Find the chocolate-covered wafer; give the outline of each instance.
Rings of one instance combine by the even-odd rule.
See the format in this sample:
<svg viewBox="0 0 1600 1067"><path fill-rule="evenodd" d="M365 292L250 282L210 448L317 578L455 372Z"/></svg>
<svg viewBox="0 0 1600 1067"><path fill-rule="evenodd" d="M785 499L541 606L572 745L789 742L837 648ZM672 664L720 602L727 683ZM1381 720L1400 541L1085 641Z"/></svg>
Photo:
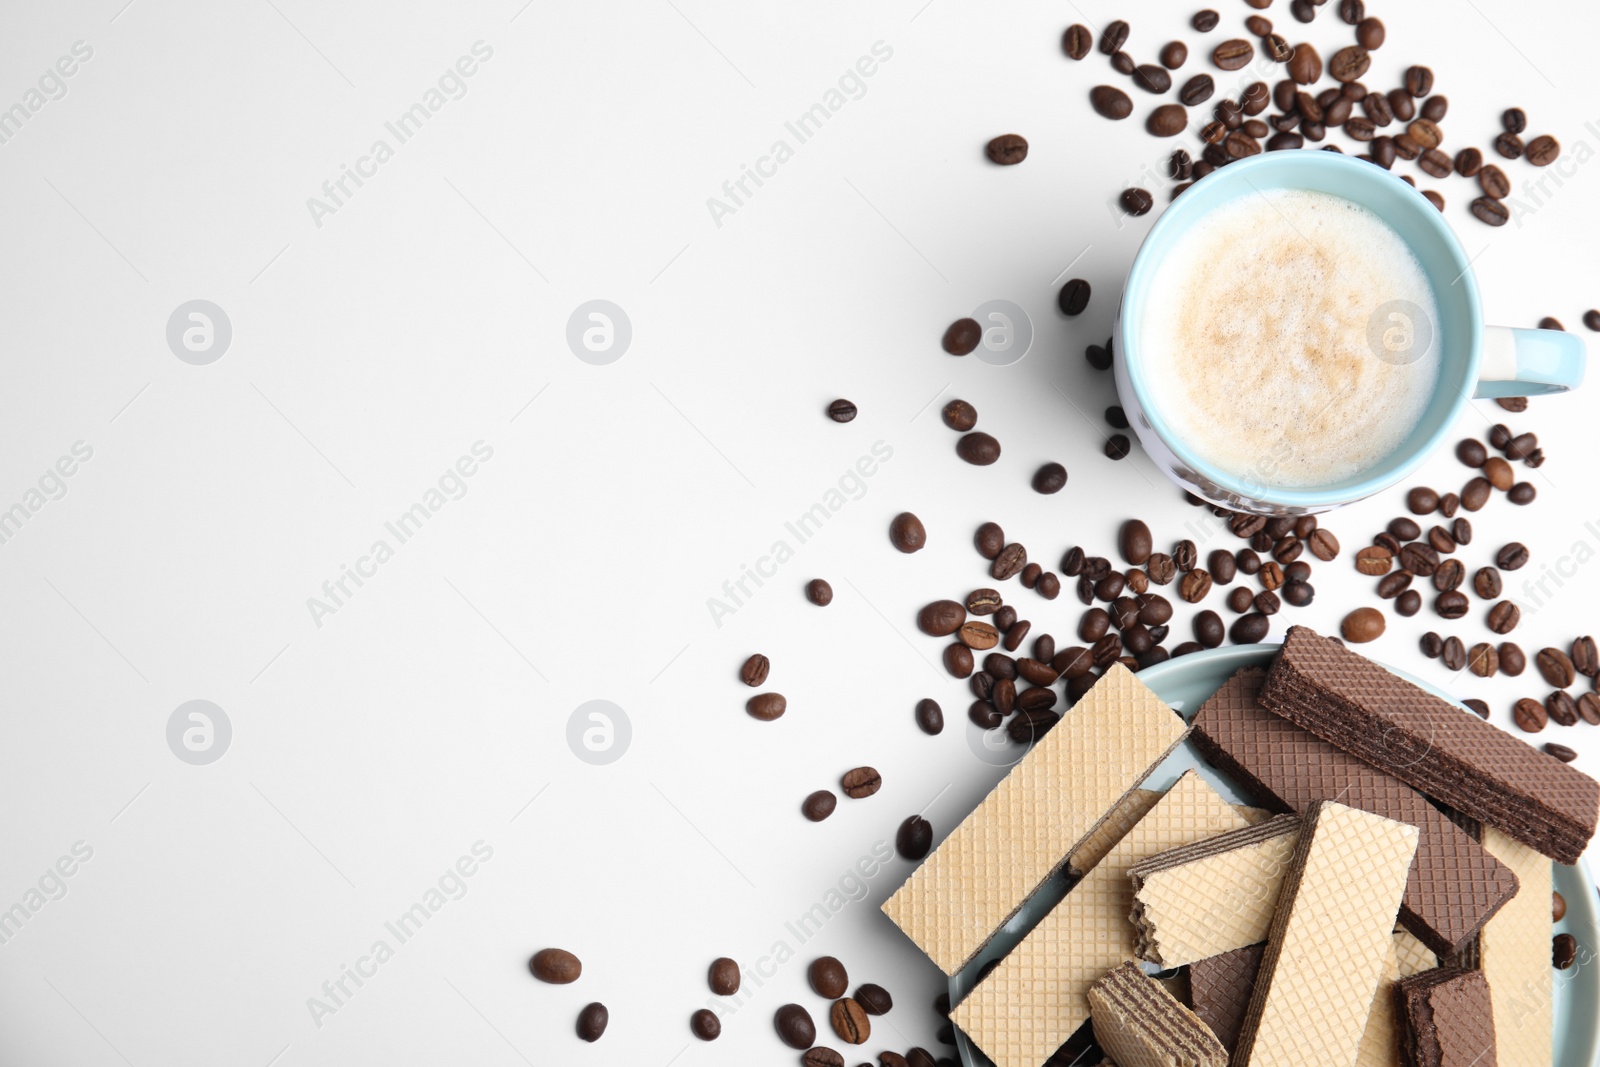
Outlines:
<svg viewBox="0 0 1600 1067"><path fill-rule="evenodd" d="M1259 695L1266 708L1409 784L1435 801L1448 805L1561 862L1575 863L1593 836L1600 813L1600 783L1567 764L1554 760L1473 714L1398 677L1373 662L1304 627L1292 627Z"/></svg>
<svg viewBox="0 0 1600 1067"><path fill-rule="evenodd" d="M1196 1014L1213 1032L1230 1053L1234 1050L1251 999L1265 943L1195 961L1189 968L1190 1002Z"/></svg>
<svg viewBox="0 0 1600 1067"><path fill-rule="evenodd" d="M1399 921L1441 956L1465 944L1518 889L1514 875L1411 787L1264 709L1256 699L1266 675L1254 668L1240 671L1200 707L1194 721L1193 742L1207 760L1261 802L1285 810L1302 811L1317 800L1330 799L1418 827L1422 833L1416 859L1411 871Z"/></svg>
<svg viewBox="0 0 1600 1067"><path fill-rule="evenodd" d="M1497 1067L1496 1038L1489 986L1481 970L1438 969L1400 980L1396 987L1397 1008L1402 1024L1403 1055L1407 1062L1420 1067Z"/></svg>

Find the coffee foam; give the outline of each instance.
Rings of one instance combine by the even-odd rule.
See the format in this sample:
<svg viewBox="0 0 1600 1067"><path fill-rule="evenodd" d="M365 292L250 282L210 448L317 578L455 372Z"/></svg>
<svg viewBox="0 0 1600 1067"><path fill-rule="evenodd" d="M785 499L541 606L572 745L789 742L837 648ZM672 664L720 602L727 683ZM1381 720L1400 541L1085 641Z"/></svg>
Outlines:
<svg viewBox="0 0 1600 1067"><path fill-rule="evenodd" d="M1330 194L1301 190L1273 190L1245 195L1216 208L1179 239L1157 270L1142 321L1141 350L1155 410L1202 460L1249 484L1273 487L1309 487L1340 481L1375 466L1398 447L1421 419L1436 386L1440 366L1437 302L1420 264L1398 234L1366 207Z"/></svg>

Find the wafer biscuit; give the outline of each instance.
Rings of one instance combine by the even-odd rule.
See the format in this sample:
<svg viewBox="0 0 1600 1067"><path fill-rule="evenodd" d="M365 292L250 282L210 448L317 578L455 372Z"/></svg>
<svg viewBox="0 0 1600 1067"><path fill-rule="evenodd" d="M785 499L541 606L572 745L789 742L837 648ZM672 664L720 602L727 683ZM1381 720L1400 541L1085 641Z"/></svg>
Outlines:
<svg viewBox="0 0 1600 1067"><path fill-rule="evenodd" d="M1377 664L1302 626L1292 627L1259 695L1266 708L1412 786L1434 800L1456 809L1563 863L1575 863L1593 836L1600 813L1600 783L1572 767L1541 752L1477 716L1394 675Z"/></svg>
<svg viewBox="0 0 1600 1067"><path fill-rule="evenodd" d="M1000 1067L1038 1067L1089 1017L1087 989L1111 968L1134 957L1134 929L1128 918L1132 904L1128 868L1148 856L1246 825L1246 820L1193 771L1186 772L1148 813L955 1008L950 1018Z"/></svg>
<svg viewBox="0 0 1600 1067"><path fill-rule="evenodd" d="M1152 857L1129 869L1135 903L1130 918L1138 932L1136 949L1141 958L1172 968L1266 940L1286 867L1299 836L1300 817L1287 814Z"/></svg>
<svg viewBox="0 0 1600 1067"><path fill-rule="evenodd" d="M883 905L883 910L946 974L954 974L977 954L1022 903L1065 863L1069 854L1094 832L1129 791L1138 786L1187 734L1184 721L1120 664L1114 664Z"/></svg>
<svg viewBox="0 0 1600 1067"><path fill-rule="evenodd" d="M1134 825L1148 813L1163 794L1159 791L1140 788L1132 790L1121 799L1101 823L1068 857L1067 865L1068 873L1079 878L1095 866L1125 834Z"/></svg>
<svg viewBox="0 0 1600 1067"><path fill-rule="evenodd" d="M1113 969L1092 985L1088 993L1096 1043L1125 1067L1227 1067L1227 1051L1198 1017L1173 997L1159 982L1147 976L1131 961Z"/></svg>
<svg viewBox="0 0 1600 1067"><path fill-rule="evenodd" d="M1522 888L1517 897L1491 919L1479 936L1480 964L1490 991L1500 1067L1547 1067L1552 1061L1552 1016L1553 974L1550 949L1552 930L1552 866L1547 857L1492 828L1483 829L1483 846L1517 872Z"/></svg>
<svg viewBox="0 0 1600 1067"><path fill-rule="evenodd" d="M1250 1002L1265 945L1259 944L1195 961L1188 969L1190 989L1190 1004L1197 1015L1213 1032L1228 1051L1233 1052Z"/></svg>
<svg viewBox="0 0 1600 1067"><path fill-rule="evenodd" d="M1233 1059L1235 1067L1353 1067L1387 955L1393 950L1392 929L1418 839L1417 828L1329 801L1312 804L1284 883L1252 999Z"/></svg>
<svg viewBox="0 0 1600 1067"><path fill-rule="evenodd" d="M1408 931L1402 929L1395 932L1394 939L1397 963L1400 976L1406 977L1440 966L1440 961L1436 953Z"/></svg>
<svg viewBox="0 0 1600 1067"><path fill-rule="evenodd" d="M1402 1046L1406 1062L1417 1067L1497 1067L1497 1043L1488 984L1481 970L1438 969L1400 980L1396 985L1397 1009L1402 1026Z"/></svg>
<svg viewBox="0 0 1600 1067"><path fill-rule="evenodd" d="M1468 942L1485 921L1517 891L1513 874L1411 787L1268 711L1256 699L1266 676L1260 669L1245 669L1236 674L1196 712L1192 740L1207 760L1257 799L1283 810L1302 811L1315 800L1333 800L1418 827L1421 835L1402 908L1401 924L1423 939L1436 953L1448 954Z"/></svg>
<svg viewBox="0 0 1600 1067"><path fill-rule="evenodd" d="M1395 945L1392 941L1385 958L1384 966L1357 1050L1356 1067L1399 1067L1399 1031L1394 998L1394 985L1401 976Z"/></svg>

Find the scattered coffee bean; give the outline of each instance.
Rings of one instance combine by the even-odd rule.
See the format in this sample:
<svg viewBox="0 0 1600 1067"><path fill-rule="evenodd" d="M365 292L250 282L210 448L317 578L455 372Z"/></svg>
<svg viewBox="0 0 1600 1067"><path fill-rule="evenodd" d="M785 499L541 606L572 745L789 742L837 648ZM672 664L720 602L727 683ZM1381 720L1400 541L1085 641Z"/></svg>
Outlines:
<svg viewBox="0 0 1600 1067"><path fill-rule="evenodd" d="M576 1025L577 1037L591 1043L598 1040L605 1033L609 1020L608 1010L602 1003L592 1002L580 1010Z"/></svg>
<svg viewBox="0 0 1600 1067"><path fill-rule="evenodd" d="M1182 41L1174 40L1163 46L1159 53L1159 59L1164 66L1171 70L1175 70L1183 66L1186 61L1188 52L1187 47Z"/></svg>
<svg viewBox="0 0 1600 1067"><path fill-rule="evenodd" d="M529 968L535 978L550 984L569 984L575 981L582 975L582 962L571 952L557 948L547 948L539 951L531 958Z"/></svg>
<svg viewBox="0 0 1600 1067"><path fill-rule="evenodd" d="M1368 576L1382 576L1389 572L1393 564L1393 554L1388 548L1377 545L1371 545L1358 550L1355 561L1358 572Z"/></svg>
<svg viewBox="0 0 1600 1067"><path fill-rule="evenodd" d="M1514 160L1522 157L1525 151L1524 145L1520 137L1508 132L1503 132L1495 138L1494 145L1496 152L1506 159Z"/></svg>
<svg viewBox="0 0 1600 1067"><path fill-rule="evenodd" d="M1340 0L1339 11L1341 19L1348 24L1353 26L1358 25L1365 17L1363 0Z"/></svg>
<svg viewBox="0 0 1600 1067"><path fill-rule="evenodd" d="M1461 561L1456 559L1451 559L1442 562L1432 576L1435 589L1441 592L1449 592L1459 588L1465 578L1465 568Z"/></svg>
<svg viewBox="0 0 1600 1067"><path fill-rule="evenodd" d="M1335 53L1328 63L1327 70L1329 76L1340 82L1351 82L1360 78L1370 67L1371 59L1367 50L1359 46L1348 46Z"/></svg>
<svg viewBox="0 0 1600 1067"><path fill-rule="evenodd" d="M1133 217L1139 217L1148 213L1153 205L1153 199L1148 191L1140 188L1129 188L1120 195L1120 202L1123 210Z"/></svg>
<svg viewBox="0 0 1600 1067"><path fill-rule="evenodd" d="M711 1041L717 1039L721 1033L721 1026L720 1021L715 1013L708 1009L699 1009L690 1016L690 1028L694 1036L704 1041Z"/></svg>
<svg viewBox="0 0 1600 1067"><path fill-rule="evenodd" d="M1062 464L1055 462L1050 462L1041 466L1034 474L1032 484L1033 489L1042 494L1053 494L1059 492L1066 484L1068 480L1068 472Z"/></svg>
<svg viewBox="0 0 1600 1067"><path fill-rule="evenodd" d="M1090 94L1091 106L1096 113L1107 119L1120 120L1130 116L1132 109L1132 101L1122 90L1112 86L1101 85L1093 88Z"/></svg>
<svg viewBox="0 0 1600 1067"><path fill-rule="evenodd" d="M1498 649L1501 672L1512 677L1520 676L1526 670L1526 657L1520 646L1513 642L1502 642Z"/></svg>
<svg viewBox="0 0 1600 1067"><path fill-rule="evenodd" d="M976 651L985 651L996 646L1000 640L998 629L988 623L972 620L963 624L956 633L957 640Z"/></svg>
<svg viewBox="0 0 1600 1067"><path fill-rule="evenodd" d="M965 434L959 439L956 449L958 456L970 464L982 466L991 465L999 459L1002 447L994 437L981 431L974 431Z"/></svg>
<svg viewBox="0 0 1600 1067"><path fill-rule="evenodd" d="M1504 449L1506 457L1511 460L1524 459L1538 448L1538 440L1536 435L1532 433L1524 433L1513 438Z"/></svg>
<svg viewBox="0 0 1600 1067"><path fill-rule="evenodd" d="M1500 667L1498 651L1494 645L1484 642L1473 645L1468 654L1468 669L1477 676L1486 678L1492 677L1499 672Z"/></svg>
<svg viewBox="0 0 1600 1067"><path fill-rule="evenodd" d="M1003 530L998 524L991 522L984 522L976 531L974 537L974 543L980 555L986 559L993 560L998 556L1005 545L1005 540Z"/></svg>
<svg viewBox="0 0 1600 1067"><path fill-rule="evenodd" d="M758 653L750 656L743 665L740 672L741 679L748 687L758 687L765 683L769 674L770 666L768 658L764 655Z"/></svg>
<svg viewBox="0 0 1600 1067"><path fill-rule="evenodd" d="M1210 574L1202 568L1196 568L1185 574L1180 583L1179 593L1183 600L1192 604L1201 602L1209 592L1212 586L1212 579Z"/></svg>
<svg viewBox="0 0 1600 1067"><path fill-rule="evenodd" d="M1461 701L1467 708L1482 719L1487 720L1490 714L1488 705L1483 700L1472 698L1466 698Z"/></svg>
<svg viewBox="0 0 1600 1067"><path fill-rule="evenodd" d="M1593 679L1600 675L1600 652L1593 637L1584 636L1575 639L1571 647L1570 656L1574 669L1577 673Z"/></svg>
<svg viewBox="0 0 1600 1067"><path fill-rule="evenodd" d="M1120 460L1126 458L1131 450L1131 442L1127 436L1119 433L1111 436L1107 439L1104 448L1105 455L1112 460Z"/></svg>
<svg viewBox="0 0 1600 1067"><path fill-rule="evenodd" d="M1515 476L1513 469L1507 460L1498 456L1487 458L1483 465L1483 475L1493 488L1503 491L1508 491L1514 483Z"/></svg>
<svg viewBox="0 0 1600 1067"><path fill-rule="evenodd" d="M973 318L963 318L952 323L947 329L942 340L942 346L947 353L958 356L965 356L975 350L982 338L982 326Z"/></svg>
<svg viewBox="0 0 1600 1067"><path fill-rule="evenodd" d="M881 779L877 771L869 765L848 770L841 778L841 786L846 795L853 799L861 799L869 797L876 793L881 787Z"/></svg>
<svg viewBox="0 0 1600 1067"><path fill-rule="evenodd" d="M846 399L836 399L830 403L827 412L829 418L836 422L845 423L852 421L857 416L857 408L854 403Z"/></svg>
<svg viewBox="0 0 1600 1067"><path fill-rule="evenodd" d="M1484 196L1492 200L1503 200L1510 194L1510 182L1504 173L1497 165L1488 164L1483 166L1478 173L1479 184Z"/></svg>
<svg viewBox="0 0 1600 1067"><path fill-rule="evenodd" d="M800 1005L791 1003L782 1006L775 1012L775 1028L779 1037L786 1045L797 1050L806 1050L811 1048L815 1041L816 1035L815 1025L809 1013Z"/></svg>
<svg viewBox="0 0 1600 1067"><path fill-rule="evenodd" d="M1480 221L1488 225L1496 227L1503 226L1509 219L1509 211L1501 201L1490 199L1486 197L1480 197L1472 201L1471 206L1472 214Z"/></svg>
<svg viewBox="0 0 1600 1067"><path fill-rule="evenodd" d="M746 703L747 713L752 717L761 721L773 721L781 717L786 711L786 698L779 693L770 692L753 695Z"/></svg>
<svg viewBox="0 0 1600 1067"><path fill-rule="evenodd" d="M1542 135L1529 142L1526 147L1526 155L1528 162L1537 167L1547 166L1558 158L1560 154L1560 146L1556 139L1548 135Z"/></svg>
<svg viewBox="0 0 1600 1067"><path fill-rule="evenodd" d="M1099 49L1101 53L1110 56L1121 50L1127 41L1130 30L1129 24L1123 20L1114 20L1106 25L1102 33L1099 43Z"/></svg>
<svg viewBox="0 0 1600 1067"><path fill-rule="evenodd" d="M915 719L920 729L925 733L931 735L936 735L942 732L944 725L944 719L941 706L934 700L929 697L918 701L915 710Z"/></svg>
<svg viewBox="0 0 1600 1067"><path fill-rule="evenodd" d="M1381 611L1370 607L1362 607L1350 612L1341 623L1341 633L1345 640L1352 643L1366 643L1377 639L1385 631L1385 620Z"/></svg>
<svg viewBox="0 0 1600 1067"><path fill-rule="evenodd" d="M1578 753L1570 747L1553 742L1549 742L1542 745L1543 751L1563 762L1570 763L1577 759ZM1555 899L1560 900L1559 894L1555 894ZM1562 907L1564 915L1564 901L1561 901ZM1555 921L1559 921L1558 915Z"/></svg>
<svg viewBox="0 0 1600 1067"><path fill-rule="evenodd" d="M1410 518L1398 517L1389 523L1386 531L1401 542L1414 540L1421 535L1420 526Z"/></svg>
<svg viewBox="0 0 1600 1067"><path fill-rule="evenodd" d="M1264 589L1275 590L1282 587L1285 581L1283 569L1276 561L1267 561L1262 564L1256 576L1259 583Z"/></svg>
<svg viewBox="0 0 1600 1067"><path fill-rule="evenodd" d="M1120 528L1118 539L1119 552L1125 561L1135 566L1143 565L1151 556L1152 536L1148 526L1142 520L1131 519L1124 522Z"/></svg>
<svg viewBox="0 0 1600 1067"><path fill-rule="evenodd" d="M834 1049L824 1046L816 1046L805 1051L801 1058L801 1067L845 1067L844 1057Z"/></svg>
<svg viewBox="0 0 1600 1067"><path fill-rule="evenodd" d="M990 569L991 576L997 580L1004 581L1019 574L1027 563L1027 553L1025 547L1017 543L1008 543L995 556Z"/></svg>
<svg viewBox="0 0 1600 1067"><path fill-rule="evenodd" d="M1553 891L1552 896L1552 922L1559 922L1564 918L1567 912L1567 905L1565 899L1559 891Z"/></svg>
<svg viewBox="0 0 1600 1067"><path fill-rule="evenodd" d="M1112 363L1112 356L1110 350L1098 345L1089 345L1085 351L1086 360L1094 369L1103 371L1109 369Z"/></svg>
<svg viewBox="0 0 1600 1067"><path fill-rule="evenodd" d="M1243 614L1251 609L1253 602L1253 596L1249 589L1241 586L1235 588L1229 592L1226 602L1229 608L1236 613Z"/></svg>
<svg viewBox="0 0 1600 1067"><path fill-rule="evenodd" d="M1264 37L1272 34L1273 26L1271 21L1262 15L1251 15L1246 17L1245 22L1246 27L1250 32L1258 37Z"/></svg>
<svg viewBox="0 0 1600 1067"><path fill-rule="evenodd" d="M804 817L813 822L823 821L831 815L837 806L837 797L831 791L824 789L815 791L807 796L802 803L801 810Z"/></svg>
<svg viewBox="0 0 1600 1067"><path fill-rule="evenodd" d="M1442 526L1436 525L1429 530L1428 543L1438 552L1442 554L1449 554L1454 552L1457 546L1451 533Z"/></svg>
<svg viewBox="0 0 1600 1067"><path fill-rule="evenodd" d="M1454 162L1454 168L1457 173L1469 178L1477 176L1482 168L1483 160L1481 151L1473 147L1468 147L1457 153Z"/></svg>
<svg viewBox="0 0 1600 1067"><path fill-rule="evenodd" d="M1573 684L1576 674L1574 663L1566 653L1553 647L1543 648L1537 655L1535 663L1546 682L1557 689L1565 689Z"/></svg>
<svg viewBox="0 0 1600 1067"><path fill-rule="evenodd" d="M1421 652L1429 659L1439 658L1442 653L1444 641L1436 632L1431 631L1424 634L1420 641Z"/></svg>
<svg viewBox="0 0 1600 1067"><path fill-rule="evenodd" d="M918 551L926 545L926 532L923 524L917 516L909 512L901 512L891 521L889 532L891 544L900 552L909 554Z"/></svg>
<svg viewBox="0 0 1600 1067"><path fill-rule="evenodd" d="M1025 138L1016 134L1004 134L991 139L986 146L986 153L990 161L998 165L1007 166L1018 164L1027 158L1029 146Z"/></svg>
<svg viewBox="0 0 1600 1067"><path fill-rule="evenodd" d="M1468 597L1457 589L1439 594L1434 603L1434 610L1440 617L1451 620L1462 618L1466 615L1470 607L1470 603Z"/></svg>
<svg viewBox="0 0 1600 1067"><path fill-rule="evenodd" d="M1577 700L1577 709L1580 716L1585 722L1591 725L1600 725L1600 693L1592 692L1583 693Z"/></svg>
<svg viewBox="0 0 1600 1067"><path fill-rule="evenodd" d="M1219 68L1226 71L1240 70L1250 62L1254 54L1254 49L1248 40L1241 39L1230 39L1216 46L1212 54L1213 63Z"/></svg>
<svg viewBox="0 0 1600 1067"><path fill-rule="evenodd" d="M1583 320L1585 327L1592 331L1600 332L1600 309L1588 309L1583 316Z"/></svg>
<svg viewBox="0 0 1600 1067"><path fill-rule="evenodd" d="M1426 487L1416 487L1409 491L1407 498L1407 506L1413 515L1427 515L1432 513L1438 508L1439 496L1435 491Z"/></svg>
<svg viewBox="0 0 1600 1067"><path fill-rule="evenodd" d="M1229 630L1230 639L1237 644L1259 644L1270 632L1270 621L1266 615L1254 612L1249 614L1242 615L1234 621Z"/></svg>
<svg viewBox="0 0 1600 1067"><path fill-rule="evenodd" d="M1493 567L1485 567L1480 569L1474 574L1473 585L1475 593L1482 599L1491 600L1499 596L1502 589L1502 583L1499 571Z"/></svg>
<svg viewBox="0 0 1600 1067"><path fill-rule="evenodd" d="M1571 726L1576 725L1579 715L1576 704L1570 695L1562 690L1556 690L1546 698L1545 705L1548 716L1551 721L1563 726Z"/></svg>
<svg viewBox="0 0 1600 1067"><path fill-rule="evenodd" d="M720 957L713 961L708 972L708 985L712 992L720 996L731 996L739 990L741 983L741 974L739 966L735 960L727 957Z"/></svg>
<svg viewBox="0 0 1600 1067"><path fill-rule="evenodd" d="M1284 36L1274 33L1262 38L1262 45L1263 53L1274 62L1281 63L1287 63L1293 54L1293 48Z"/></svg>
<svg viewBox="0 0 1600 1067"><path fill-rule="evenodd" d="M1068 279L1058 294L1058 305L1063 313L1068 316L1076 316L1086 309L1091 295L1091 284L1082 278Z"/></svg>
<svg viewBox="0 0 1600 1067"><path fill-rule="evenodd" d="M1379 597L1386 600L1397 598L1410 588L1413 576L1410 572L1401 570L1385 576L1378 584L1377 591Z"/></svg>
<svg viewBox="0 0 1600 1067"><path fill-rule="evenodd" d="M1171 88L1172 80L1168 71L1165 67L1154 64L1140 64L1131 73L1136 84L1146 91L1157 95L1165 93Z"/></svg>
<svg viewBox="0 0 1600 1067"><path fill-rule="evenodd" d="M1430 545L1422 542L1413 542L1403 547L1401 555L1401 564L1409 572L1419 577L1430 577L1437 568L1439 559L1437 551Z"/></svg>
<svg viewBox="0 0 1600 1067"><path fill-rule="evenodd" d="M1391 113L1396 120L1403 122L1409 122L1416 116L1416 110L1414 99L1402 88L1397 88L1385 94Z"/></svg>
<svg viewBox="0 0 1600 1067"><path fill-rule="evenodd" d="M1064 53L1073 60L1081 60L1088 54L1093 45L1093 35L1088 28L1080 24L1074 24L1069 26L1063 35L1062 46Z"/></svg>
<svg viewBox="0 0 1600 1067"><path fill-rule="evenodd" d="M1340 545L1338 540L1332 532L1322 528L1318 528L1312 532L1306 542L1312 553L1320 560L1325 562L1333 560L1338 554L1340 550Z"/></svg>
<svg viewBox="0 0 1600 1067"><path fill-rule="evenodd" d="M913 861L919 861L926 856L932 845L932 828L930 823L918 814L907 818L900 826L896 838L896 850L902 858Z"/></svg>
<svg viewBox="0 0 1600 1067"><path fill-rule="evenodd" d="M833 592L831 586L826 580L818 578L808 582L805 588L805 594L807 599L816 606L827 606L833 600Z"/></svg>
<svg viewBox="0 0 1600 1067"><path fill-rule="evenodd" d="M1521 698L1513 706L1513 721L1523 732L1536 733L1544 729L1548 722L1548 715L1544 706L1537 701L1530 698Z"/></svg>
<svg viewBox="0 0 1600 1067"><path fill-rule="evenodd" d="M1173 562L1176 570L1181 573L1186 573L1194 569L1197 564L1198 551L1195 543L1191 540L1186 539L1175 543L1172 553Z"/></svg>
<svg viewBox="0 0 1600 1067"><path fill-rule="evenodd" d="M1191 18L1191 25L1197 32L1206 33L1212 31L1217 26L1220 17L1217 12L1211 9L1202 9Z"/></svg>
<svg viewBox="0 0 1600 1067"><path fill-rule="evenodd" d="M955 399L946 404L942 411L942 418L946 426L953 430L963 433L972 429L977 421L977 414L974 407L965 400Z"/></svg>
<svg viewBox="0 0 1600 1067"><path fill-rule="evenodd" d="M1537 497L1536 487L1530 482L1520 482L1513 485L1506 495L1511 504L1522 506L1532 503Z"/></svg>
<svg viewBox="0 0 1600 1067"><path fill-rule="evenodd" d="M1147 118L1146 125L1147 132L1158 137L1171 137L1183 132L1187 125L1187 113L1183 106L1169 103L1161 105L1154 109Z"/></svg>
<svg viewBox="0 0 1600 1067"><path fill-rule="evenodd" d="M1490 610L1487 617L1487 624L1494 633L1503 635L1513 631L1520 620L1520 609L1513 601L1503 600L1496 603Z"/></svg>
<svg viewBox="0 0 1600 1067"><path fill-rule="evenodd" d="M1416 589L1409 589L1398 596L1395 600L1395 611L1403 617L1413 617L1420 611L1422 604L1421 595Z"/></svg>
<svg viewBox="0 0 1600 1067"><path fill-rule="evenodd" d="M1434 81L1434 75L1429 67L1418 65L1414 65L1405 71L1404 80L1406 91L1412 96L1419 99L1427 96L1431 93Z"/></svg>

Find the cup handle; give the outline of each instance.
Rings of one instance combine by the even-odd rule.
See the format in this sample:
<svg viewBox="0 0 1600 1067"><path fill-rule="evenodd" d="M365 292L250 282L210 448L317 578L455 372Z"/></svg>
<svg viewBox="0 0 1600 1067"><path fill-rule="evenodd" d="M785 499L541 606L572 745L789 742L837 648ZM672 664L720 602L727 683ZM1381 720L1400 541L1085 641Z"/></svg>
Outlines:
<svg viewBox="0 0 1600 1067"><path fill-rule="evenodd" d="M1475 399L1541 395L1564 392L1581 385L1586 365L1586 345L1582 338L1564 331L1490 326L1484 330L1482 359Z"/></svg>

